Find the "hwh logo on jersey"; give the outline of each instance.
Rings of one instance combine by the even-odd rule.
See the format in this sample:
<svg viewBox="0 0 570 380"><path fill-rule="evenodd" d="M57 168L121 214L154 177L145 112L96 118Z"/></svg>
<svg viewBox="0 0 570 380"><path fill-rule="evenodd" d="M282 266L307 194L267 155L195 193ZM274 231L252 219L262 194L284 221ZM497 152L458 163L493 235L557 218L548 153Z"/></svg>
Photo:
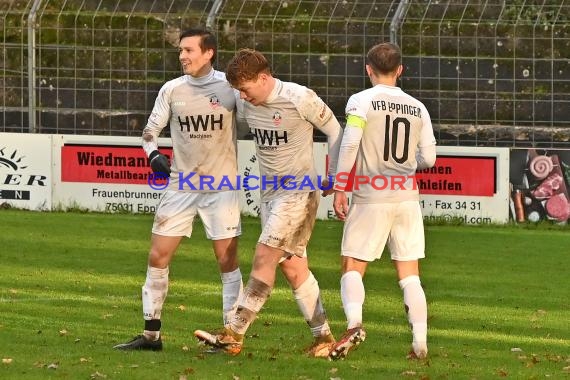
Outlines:
<svg viewBox="0 0 570 380"><path fill-rule="evenodd" d="M186 131L190 132L192 127L194 132L198 132L201 128L202 131L215 130L217 125L221 131L222 130L223 122L223 114L220 114L218 119L215 115L207 114L209 115L185 116L184 120L179 116L178 118L180 126L180 130L184 132L184 127L186 127Z"/></svg>
<svg viewBox="0 0 570 380"><path fill-rule="evenodd" d="M257 145L280 145L280 141L284 143L288 143L288 138L287 131L281 131L283 132L272 130L268 130L253 128L253 135Z"/></svg>

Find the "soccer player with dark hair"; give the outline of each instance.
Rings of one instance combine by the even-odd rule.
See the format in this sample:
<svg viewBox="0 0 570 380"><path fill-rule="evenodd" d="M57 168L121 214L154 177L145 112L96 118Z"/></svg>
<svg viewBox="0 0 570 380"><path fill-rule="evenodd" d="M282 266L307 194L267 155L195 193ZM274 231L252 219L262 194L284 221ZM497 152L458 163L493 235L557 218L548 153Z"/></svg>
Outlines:
<svg viewBox="0 0 570 380"><path fill-rule="evenodd" d="M337 169L337 173L349 173L356 162L356 175L371 179L380 175L389 185L381 189L375 188L373 182L361 184L353 190L350 208L342 185L338 183L334 186L334 209L338 218L345 221L341 251L342 259L341 297L348 324L346 332L330 352L330 359L344 358L348 352L365 339L366 334L362 324L362 308L365 297L363 279L368 263L380 258L387 242L403 294L405 308L413 334L412 355L424 359L427 354L427 309L426 298L420 281L418 260L425 257L424 248L424 228L415 176L416 170L433 166L436 158L436 145L429 113L423 104L395 85L403 70L400 48L390 43L382 43L370 48L367 57L366 71L373 86L350 97L346 106L347 121L342 140Z"/></svg>
<svg viewBox="0 0 570 380"><path fill-rule="evenodd" d="M226 324L235 312L237 300L243 289L241 272L238 266L238 237L241 233L240 214L237 187L236 123L235 110L241 101L238 94L228 83L224 73L214 70L213 63L216 57L217 43L213 34L204 29L190 29L181 33L179 41L179 58L184 75L165 83L160 90L142 136L143 146L155 175L163 175L169 178L169 184L162 197L155 213L148 264L146 280L142 288L142 300L144 323L144 332L128 342L113 347L122 350L161 350L161 311L168 291L169 275L169 265L184 236L191 237L194 218L198 215L201 219L208 239L212 240L213 248L221 275L222 286L223 320ZM167 157L158 151L158 135L169 123L173 148L173 156L170 167ZM215 180L209 187L200 182L200 175L207 175ZM224 178L233 182L227 186L220 186Z"/></svg>
<svg viewBox="0 0 570 380"><path fill-rule="evenodd" d="M319 202L318 187L304 186L292 186L283 179L290 179L298 183L305 180L314 185L319 183L313 160L313 129L317 128L328 136L330 160L329 176L334 176L341 134L341 127L330 109L312 90L292 82L283 82L272 75L268 61L262 53L249 49L241 49L231 60L226 70L227 77L232 86L240 92L241 98L245 99L244 116L253 134L262 179L269 180L261 187L261 217L262 231L257 244L249 279L234 316L221 334L214 334L201 330L195 331L196 338L210 345L221 348L234 356L241 352L244 335L273 290L277 266L280 267L291 287L298 305L314 336L314 341L306 352L311 357L327 357L334 340L320 295L320 286L308 267L306 247L312 232ZM332 193L332 188L324 191L323 196Z"/></svg>

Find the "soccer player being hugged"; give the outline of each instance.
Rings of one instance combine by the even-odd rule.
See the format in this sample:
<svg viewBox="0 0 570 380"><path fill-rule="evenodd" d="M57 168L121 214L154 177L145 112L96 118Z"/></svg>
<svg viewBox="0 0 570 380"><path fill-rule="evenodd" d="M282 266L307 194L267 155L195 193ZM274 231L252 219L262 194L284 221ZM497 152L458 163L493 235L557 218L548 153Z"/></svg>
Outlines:
<svg viewBox="0 0 570 380"><path fill-rule="evenodd" d="M403 294L404 302L413 337L411 355L421 359L427 356L427 309L426 298L420 281L418 260L425 257L424 248L424 231L418 191L414 177L416 170L433 166L436 158L436 143L429 114L425 106L419 101L401 90L396 84L403 70L400 49L392 43L382 43L372 47L367 54L366 70L373 87L353 95L349 98L346 108L347 121L342 140L338 162L337 173L349 173L356 163L356 177L363 179L353 190L350 209L347 200L344 185L337 182L334 187L334 209L338 218L345 221L341 251L342 259L341 298L348 325L347 330L331 351L330 358L334 360L344 358L348 352L365 339L362 311L365 298L363 279L368 263L380 258L387 242Z"/></svg>
<svg viewBox="0 0 570 380"><path fill-rule="evenodd" d="M341 134L341 127L329 107L311 90L295 83L281 81L272 75L268 61L261 53L248 49L240 49L230 61L226 70L227 77L232 86L240 92L241 98L245 100L244 115L253 135L260 169L261 213L262 231L257 243L250 276L234 316L221 334L214 334L201 330L195 330L196 337L207 344L224 349L228 353L235 355L241 351L245 333L268 298L274 285L277 267L280 267L288 282L299 307L314 336L314 341L306 351L309 356L326 358L334 341L321 298L318 282L309 269L306 251L306 247L312 232L319 202L318 187L292 185L302 183L318 184L313 155L313 129L317 128L328 136L329 151L331 162L328 175L334 177ZM326 195L332 193L332 188L322 193Z"/></svg>
<svg viewBox="0 0 570 380"><path fill-rule="evenodd" d="M169 285L169 264L184 236L191 237L193 221L197 214L201 218L208 239L212 240L214 253L221 273L224 323L228 322L235 311L237 300L243 288L237 253L238 237L241 233L237 186L221 187L219 181L237 178L236 131L235 109L236 102L240 102L238 92L229 85L224 73L214 70L212 65L216 57L217 45L215 37L208 31L200 29L191 29L181 33L179 41L179 58L184 75L164 84L159 92L153 109L143 133L143 147L149 158L154 174L169 177L169 184L161 198L155 214L145 283L142 288L142 300L144 323L144 332L130 341L113 347L122 350L161 350L161 313ZM158 135L169 124L173 148L172 166L169 165L167 157L158 151ZM197 173L207 175L214 180L211 186L203 186Z"/></svg>

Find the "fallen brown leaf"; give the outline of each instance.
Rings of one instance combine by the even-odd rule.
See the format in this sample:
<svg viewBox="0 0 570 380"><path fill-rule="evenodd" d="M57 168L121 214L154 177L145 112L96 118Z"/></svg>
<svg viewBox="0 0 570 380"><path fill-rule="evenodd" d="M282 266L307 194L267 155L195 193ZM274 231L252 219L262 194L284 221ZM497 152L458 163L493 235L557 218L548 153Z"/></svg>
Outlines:
<svg viewBox="0 0 570 380"><path fill-rule="evenodd" d="M182 311L185 311L186 309L187 308L183 305L179 305L181 306L178 306L178 309Z"/></svg>
<svg viewBox="0 0 570 380"><path fill-rule="evenodd" d="M91 374L90 377L91 379L102 378L107 378L107 376L106 375L101 373L97 371L96 372Z"/></svg>
<svg viewBox="0 0 570 380"><path fill-rule="evenodd" d="M548 355L547 358L549 361L554 362L561 362L563 359L563 357L559 355Z"/></svg>
<svg viewBox="0 0 570 380"><path fill-rule="evenodd" d="M3 358L2 361L3 364L11 364L13 361L13 359L11 358Z"/></svg>
<svg viewBox="0 0 570 380"><path fill-rule="evenodd" d="M62 336L69 334L67 333L69 332L65 329L63 329L59 331L59 335Z"/></svg>
<svg viewBox="0 0 570 380"><path fill-rule="evenodd" d="M57 362L56 363L52 363L47 366L48 369L57 369L59 365Z"/></svg>

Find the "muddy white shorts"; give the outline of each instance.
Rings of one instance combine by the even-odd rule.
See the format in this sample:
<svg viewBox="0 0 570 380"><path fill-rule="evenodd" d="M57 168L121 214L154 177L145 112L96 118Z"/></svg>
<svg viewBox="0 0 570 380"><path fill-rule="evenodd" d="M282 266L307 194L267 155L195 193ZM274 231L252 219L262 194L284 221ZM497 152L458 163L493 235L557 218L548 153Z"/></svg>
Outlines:
<svg viewBox="0 0 570 380"><path fill-rule="evenodd" d="M302 257L306 254L305 250L311 235L314 226L319 200L319 195L317 191L287 194L271 201L261 203L261 217L262 231L258 242L274 248L280 249L291 255L293 254Z"/></svg>
<svg viewBox="0 0 570 380"><path fill-rule="evenodd" d="M165 236L191 236L194 218L198 214L203 223L207 238L213 240L218 240L235 237L241 234L239 199L237 191L212 192L208 193L185 192L166 190L157 208L152 229L153 234Z"/></svg>

